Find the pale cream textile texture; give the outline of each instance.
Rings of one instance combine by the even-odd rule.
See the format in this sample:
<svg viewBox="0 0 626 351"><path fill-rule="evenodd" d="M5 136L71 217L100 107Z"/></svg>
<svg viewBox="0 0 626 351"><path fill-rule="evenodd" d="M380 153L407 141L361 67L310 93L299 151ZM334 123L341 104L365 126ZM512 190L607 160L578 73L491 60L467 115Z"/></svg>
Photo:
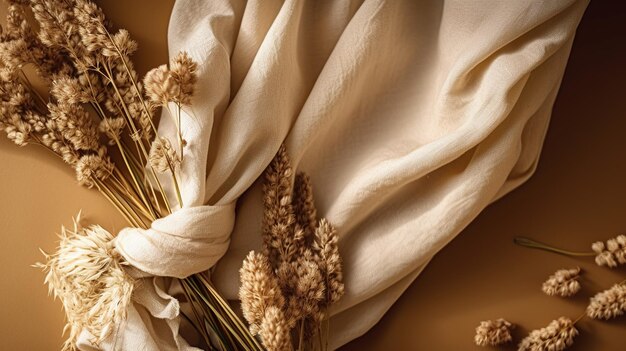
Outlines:
<svg viewBox="0 0 626 351"><path fill-rule="evenodd" d="M124 256L137 268L154 275L181 277L215 266L212 277L223 295L236 300L239 282L238 270L247 251L259 249L262 206L260 176L284 141L296 169L311 175L318 211L338 228L347 294L332 310L331 348L336 348L364 333L377 322L438 250L458 234L485 206L524 182L534 172L574 34L588 1L584 0L375 1L177 0L169 27L170 56L185 49L200 63L199 80L192 106L183 117L182 132L187 144L180 176L185 209L154 224L150 231L128 229L121 232L116 244ZM152 294L143 294L136 302L127 325L117 333L117 345L126 350L189 349L178 337L178 305L171 301L163 278L148 278L144 284ZM163 134L174 137L174 127L170 118L163 118L159 128Z"/></svg>

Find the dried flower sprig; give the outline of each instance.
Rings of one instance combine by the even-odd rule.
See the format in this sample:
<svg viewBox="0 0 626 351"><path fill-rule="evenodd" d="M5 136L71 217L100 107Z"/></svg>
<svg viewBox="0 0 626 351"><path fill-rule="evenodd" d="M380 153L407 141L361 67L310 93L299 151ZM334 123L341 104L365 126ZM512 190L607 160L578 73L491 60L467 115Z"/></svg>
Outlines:
<svg viewBox="0 0 626 351"><path fill-rule="evenodd" d="M533 330L527 337L522 340L518 346L518 351L560 351L572 346L574 339L578 334L578 332L570 318L561 317L556 320L552 321L548 326L537 330Z"/></svg>
<svg viewBox="0 0 626 351"><path fill-rule="evenodd" d="M67 327L70 337L64 342L63 350L75 350L75 343L80 333L85 329L93 336L92 343L98 345L117 329L125 319L135 283L125 270L126 263L114 248L113 235L99 226L83 228L79 224L80 216L75 220L73 230L62 228L59 247L53 255L46 255L47 262L36 264L47 273L45 281L49 287L49 292L61 301L67 317Z"/></svg>
<svg viewBox="0 0 626 351"><path fill-rule="evenodd" d="M598 293L592 297L586 311L587 315L591 318L608 320L622 315L626 313L626 286L625 281L614 285L613 287Z"/></svg>
<svg viewBox="0 0 626 351"><path fill-rule="evenodd" d="M511 342L512 340L511 330L515 327L513 324L502 318L495 320L491 320L481 321L479 325L476 329L474 340L477 346L495 346Z"/></svg>
<svg viewBox="0 0 626 351"><path fill-rule="evenodd" d="M524 237L514 237L514 243L518 245L548 251L569 256L590 257L595 256L595 261L598 266L607 266L611 268L615 268L619 265L626 264L626 235L618 235L617 237L607 240L606 243L599 241L592 244L592 252L575 252L561 249Z"/></svg>
<svg viewBox="0 0 626 351"><path fill-rule="evenodd" d="M578 280L581 271L579 267L569 269L561 269L557 271L546 280L542 285L542 291L549 296L553 296L568 297L576 294L581 288L580 282Z"/></svg>
<svg viewBox="0 0 626 351"><path fill-rule="evenodd" d="M338 248L337 232L325 218L317 221L310 179L302 173L295 175L295 184L291 185L293 173L285 147L281 146L265 172L263 230L263 253L250 253L240 272L242 284L240 294L244 315L250 324L250 331L259 334L267 350L289 350L296 345L299 350L314 346L313 337L318 334L319 348L326 349L328 345L322 342L321 324L325 321L328 328L327 307L340 299L344 291L341 263ZM268 330L268 320L274 321ZM253 291L272 291L264 294ZM282 320L278 325L277 314ZM294 340L293 344L284 340ZM274 295L278 290L280 297ZM260 283L260 278L266 282Z"/></svg>

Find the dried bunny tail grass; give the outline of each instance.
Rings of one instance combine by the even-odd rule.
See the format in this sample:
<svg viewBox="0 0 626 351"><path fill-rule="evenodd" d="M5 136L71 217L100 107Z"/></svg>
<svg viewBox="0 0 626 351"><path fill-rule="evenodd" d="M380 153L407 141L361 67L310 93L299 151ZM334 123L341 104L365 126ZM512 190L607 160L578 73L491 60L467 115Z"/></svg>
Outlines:
<svg viewBox="0 0 626 351"><path fill-rule="evenodd" d="M266 309L260 325L259 334L263 344L268 351L289 351L293 349L291 344L290 329L285 322L285 317L281 309L275 306L271 306Z"/></svg>
<svg viewBox="0 0 626 351"><path fill-rule="evenodd" d="M65 329L69 331L69 336L64 345L63 350L74 350L78 336L84 329L94 337L92 341L96 346L114 332L126 318L135 281L124 270L125 263L114 247L114 236L99 226L81 228L76 219L73 231L62 227L60 245L53 255L46 255L47 262L36 264L47 273L45 280L49 287L49 292L61 301L67 317L67 324Z"/></svg>
<svg viewBox="0 0 626 351"><path fill-rule="evenodd" d="M161 106L166 106L169 101L174 101L181 91L181 87L166 65L162 65L149 71L144 78L144 83L146 96L154 103Z"/></svg>
<svg viewBox="0 0 626 351"><path fill-rule="evenodd" d="M317 263L326 282L327 289L326 304L331 304L336 302L344 295L344 289L341 259L338 246L338 237L335 229L326 219L322 218L315 232L314 239L314 248L318 261Z"/></svg>
<svg viewBox="0 0 626 351"><path fill-rule="evenodd" d="M585 311L590 318L608 320L623 315L626 311L626 286L623 282L615 285L609 289L598 293L590 299L590 303Z"/></svg>
<svg viewBox="0 0 626 351"><path fill-rule="evenodd" d="M596 264L613 268L626 263L626 235L618 235L617 237L607 240L606 243L599 241L592 244L592 249L597 255L595 259Z"/></svg>
<svg viewBox="0 0 626 351"><path fill-rule="evenodd" d="M316 229L317 221L317 211L315 207L311 182L310 177L304 173L300 172L296 174L294 183L293 198L293 206L296 217L296 221L305 232L305 236L308 238L312 236Z"/></svg>
<svg viewBox="0 0 626 351"><path fill-rule="evenodd" d="M265 255L251 251L243 262L243 266L240 270L240 276L241 286L239 292L239 296L244 316L250 325L250 332L254 335L258 334L260 325L265 315L267 308L271 306L282 308L285 301L276 278L272 271L269 261Z"/></svg>
<svg viewBox="0 0 626 351"><path fill-rule="evenodd" d="M292 262L296 254L300 251L300 246L302 243L303 235L295 236L295 217L292 205L292 195L291 178L293 173L285 146L281 145L276 155L267 168L265 172L265 181L263 185L263 195L264 210L262 227L263 240L265 251L271 262L274 268L278 268L281 262Z"/></svg>
<svg viewBox="0 0 626 351"><path fill-rule="evenodd" d="M558 319L553 321L546 327L538 330L534 330L525 338L520 343L518 349L520 351L560 351L569 347L573 344L574 338L578 335L578 331L575 327L573 322L569 318L561 317Z"/></svg>
<svg viewBox="0 0 626 351"><path fill-rule="evenodd" d="M542 291L549 296L554 296L567 297L576 294L581 288L580 282L578 280L581 271L579 267L569 269L562 269L557 271L544 282L542 286Z"/></svg>
<svg viewBox="0 0 626 351"><path fill-rule="evenodd" d="M180 164L180 160L170 142L169 139L162 137L157 137L153 142L149 154L149 162L152 167L158 172L162 173L171 170L175 170Z"/></svg>
<svg viewBox="0 0 626 351"><path fill-rule="evenodd" d="M178 96L172 101L185 105L190 104L194 92L194 88L197 81L197 70L198 64L190 57L188 53L183 51L177 54L173 59L170 65L171 74L177 82L180 88Z"/></svg>
<svg viewBox="0 0 626 351"><path fill-rule="evenodd" d="M90 188L94 186L97 181L104 181L110 176L113 171L115 166L107 155L106 148L104 146L99 149L98 153L83 155L77 161L75 165L76 176L79 184Z"/></svg>
<svg viewBox="0 0 626 351"><path fill-rule="evenodd" d="M514 327L514 325L504 319L500 318L496 320L481 321L479 326L476 329L476 334L474 338L476 345L481 346L495 346L510 342L512 341L511 331Z"/></svg>

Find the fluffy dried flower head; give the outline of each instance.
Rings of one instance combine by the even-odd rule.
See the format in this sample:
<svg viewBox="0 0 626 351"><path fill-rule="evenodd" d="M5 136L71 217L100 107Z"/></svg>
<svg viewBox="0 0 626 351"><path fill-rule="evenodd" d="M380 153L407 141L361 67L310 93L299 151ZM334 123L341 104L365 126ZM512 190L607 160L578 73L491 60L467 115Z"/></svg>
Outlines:
<svg viewBox="0 0 626 351"><path fill-rule="evenodd" d="M126 318L135 281L124 270L125 263L114 248L113 235L97 225L85 229L76 224L74 230L62 229L59 247L53 255L46 255L47 263L37 265L47 273L45 280L51 293L62 302L67 318L67 328L69 335L62 350L76 350L75 344L81 331L86 330L93 336L92 342L97 345L108 337Z"/></svg>
<svg viewBox="0 0 626 351"><path fill-rule="evenodd" d="M607 266L613 268L626 263L626 235L618 235L617 237L607 240L606 243L600 241L592 244L592 249L597 255L595 259L596 263L601 266Z"/></svg>
<svg viewBox="0 0 626 351"><path fill-rule="evenodd" d="M197 81L197 63L190 57L188 53L183 51L177 54L172 61L170 67L171 74L178 83L180 88L178 96L175 97L173 101L186 105L190 104L194 91L194 87Z"/></svg>
<svg viewBox="0 0 626 351"><path fill-rule="evenodd" d="M162 137L158 137L153 141L149 155L149 161L151 165L156 171L161 173L165 172L169 170L175 170L179 166L180 162L175 150L171 145L169 139Z"/></svg>
<svg viewBox="0 0 626 351"><path fill-rule="evenodd" d="M168 102L173 101L179 96L181 89L180 85L166 65L162 65L151 70L145 75L144 80L145 91L148 98L154 103L163 106L167 105Z"/></svg>
<svg viewBox="0 0 626 351"><path fill-rule="evenodd" d="M99 131L103 133L110 139L109 143L112 145L115 144L116 140L119 140L122 132L126 124L124 118L118 117L116 118L105 118L100 121L99 127Z"/></svg>
<svg viewBox="0 0 626 351"><path fill-rule="evenodd" d="M49 103L48 108L50 115L50 119L54 122L54 126L58 132L78 150L98 150L100 144L97 126L87 111L79 105L73 105L62 103L57 104Z"/></svg>
<svg viewBox="0 0 626 351"><path fill-rule="evenodd" d="M511 331L514 327L514 325L504 319L500 318L496 320L481 321L479 326L476 329L476 334L474 338L476 345L481 346L495 346L510 342L512 341Z"/></svg>
<svg viewBox="0 0 626 351"><path fill-rule="evenodd" d="M112 36L112 45L107 45L103 48L102 55L108 57L116 57L121 55L125 57L132 55L137 49L138 45L136 41L132 40L128 31L124 29L120 29L116 34Z"/></svg>
<svg viewBox="0 0 626 351"><path fill-rule="evenodd" d="M573 344L574 338L578 335L578 331L570 319L565 317L561 317L558 319L553 321L546 327L538 330L534 330L525 338L520 342L518 350L521 351L560 351L569 347Z"/></svg>
<svg viewBox="0 0 626 351"><path fill-rule="evenodd" d="M590 299L590 303L586 310L588 316L595 319L603 319L608 320L623 315L626 311L626 286L623 282L622 284L617 284L610 288L597 294Z"/></svg>
<svg viewBox="0 0 626 351"><path fill-rule="evenodd" d="M293 267L294 279L292 288L294 300L297 304L291 304L290 313L291 320L302 318L311 317L317 320L321 320L323 316L320 310L320 303L325 300L326 294L326 289L324 279L313 254L309 250L305 250L304 255L298 257L296 261L292 263Z"/></svg>
<svg viewBox="0 0 626 351"><path fill-rule="evenodd" d="M259 328L269 306L282 308L285 301L276 278L272 271L269 261L265 255L251 251L244 261L240 273L241 286L239 292L239 296L244 316L250 325L250 332L254 334L259 334Z"/></svg>
<svg viewBox="0 0 626 351"><path fill-rule="evenodd" d="M542 291L550 296L555 296L566 297L574 295L580 290L581 286L578 280L580 273L580 267L570 269L562 269L557 271L544 282L542 286Z"/></svg>
<svg viewBox="0 0 626 351"><path fill-rule="evenodd" d="M259 334L263 343L263 344L268 351L292 351L290 334L290 330L285 323L285 318L281 309L274 306L270 306L266 310L261 322Z"/></svg>
<svg viewBox="0 0 626 351"><path fill-rule="evenodd" d="M51 86L50 93L56 100L71 105L83 103L88 103L90 100L90 96L86 89L78 79L67 76L62 76L54 79Z"/></svg>
<svg viewBox="0 0 626 351"><path fill-rule="evenodd" d="M114 165L109 158L106 152L106 147L101 147L98 153L94 154L87 154L80 157L76 163L75 167L76 175L79 184L90 188L94 186L97 180L105 181L113 171Z"/></svg>

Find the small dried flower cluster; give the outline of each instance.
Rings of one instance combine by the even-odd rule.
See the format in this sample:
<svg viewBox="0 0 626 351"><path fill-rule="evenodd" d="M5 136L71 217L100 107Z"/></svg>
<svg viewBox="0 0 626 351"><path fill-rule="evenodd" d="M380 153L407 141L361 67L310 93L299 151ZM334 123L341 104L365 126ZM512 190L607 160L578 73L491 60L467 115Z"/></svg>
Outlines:
<svg viewBox="0 0 626 351"><path fill-rule="evenodd" d="M291 183L292 169L285 147L281 146L276 156L265 172L263 234L264 251L260 253L251 252L246 259L240 273L242 285L239 293L245 318L250 323L250 330L254 335L259 334L264 345L269 350L292 350L291 330L299 326L299 335L306 335L311 338L327 315L328 306L338 301L344 293L343 279L336 231L328 221L324 219L317 221L310 180L305 174L296 174L294 188Z"/></svg>
<svg viewBox="0 0 626 351"><path fill-rule="evenodd" d="M626 311L626 284L620 283L608 289L597 294L590 299L590 303L585 311L590 318L608 320L623 315Z"/></svg>
<svg viewBox="0 0 626 351"><path fill-rule="evenodd" d="M114 250L113 235L99 226L82 229L76 219L73 231L62 227L60 245L53 255L46 255L47 263L37 265L47 272L45 281L48 285L50 293L60 300L66 313L69 336L64 345L63 350L75 350L75 343L82 330L89 332L93 338L92 343L97 345L106 339L125 320L134 285L133 279L125 272L123 258Z"/></svg>
<svg viewBox="0 0 626 351"><path fill-rule="evenodd" d="M578 331L575 327L573 322L569 318L561 317L556 320L552 321L548 326L537 330L533 330L527 337L522 340L518 346L518 351L561 351L571 346L574 342L574 338L578 335Z"/></svg>
<svg viewBox="0 0 626 351"><path fill-rule="evenodd" d="M500 318L496 320L481 321L479 326L476 329L474 340L477 346L495 346L507 343L512 341L511 329L513 329L514 325L504 319Z"/></svg>
<svg viewBox="0 0 626 351"><path fill-rule="evenodd" d="M618 237L607 240L606 243L599 241L592 244L592 249L597 255L594 262L601 266L607 266L613 268L626 263L626 235L618 235Z"/></svg>
<svg viewBox="0 0 626 351"><path fill-rule="evenodd" d="M576 268L558 270L545 281L542 286L542 291L549 296L553 296L568 297L576 294L581 288L580 282L578 280L581 271L578 267Z"/></svg>

